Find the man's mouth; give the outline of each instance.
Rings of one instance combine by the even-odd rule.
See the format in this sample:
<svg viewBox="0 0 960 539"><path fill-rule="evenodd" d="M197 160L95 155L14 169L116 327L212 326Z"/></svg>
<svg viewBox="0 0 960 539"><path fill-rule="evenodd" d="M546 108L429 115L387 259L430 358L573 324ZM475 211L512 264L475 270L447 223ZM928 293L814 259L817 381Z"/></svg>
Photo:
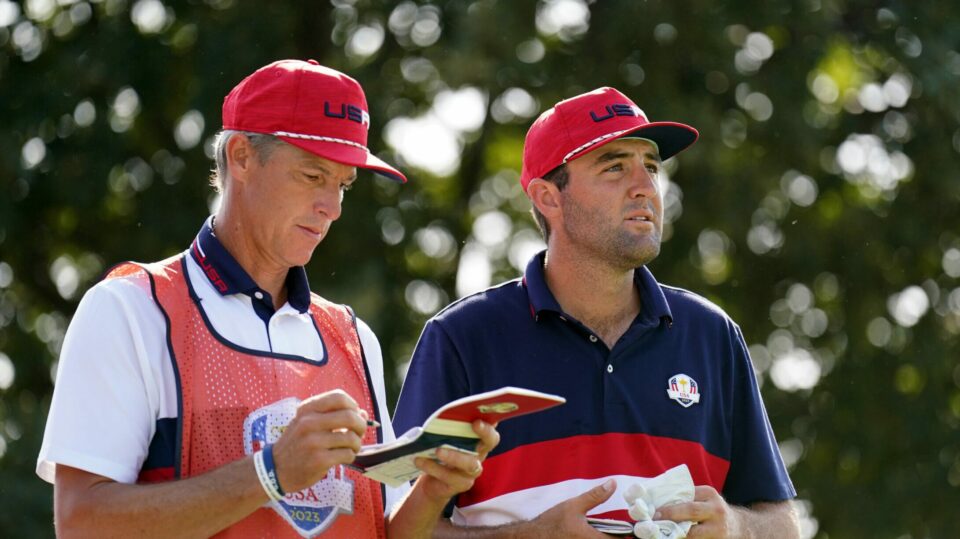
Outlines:
<svg viewBox="0 0 960 539"><path fill-rule="evenodd" d="M317 238L322 237L322 233L320 229L306 226L302 225L298 225L299 228L305 232Z"/></svg>

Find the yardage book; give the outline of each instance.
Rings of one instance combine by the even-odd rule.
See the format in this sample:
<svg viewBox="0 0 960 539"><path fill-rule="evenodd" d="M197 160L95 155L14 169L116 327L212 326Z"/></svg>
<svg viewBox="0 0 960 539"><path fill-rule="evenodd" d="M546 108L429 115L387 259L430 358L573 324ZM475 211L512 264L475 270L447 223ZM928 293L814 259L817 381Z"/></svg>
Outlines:
<svg viewBox="0 0 960 539"><path fill-rule="evenodd" d="M587 521L592 527L601 532L610 535L625 535L634 536L634 525L630 522L612 519L606 519L587 516Z"/></svg>
<svg viewBox="0 0 960 539"><path fill-rule="evenodd" d="M363 446L352 465L366 476L391 486L398 486L415 478L422 473L414 466L414 458L419 457L436 458L436 450L442 446L461 451L474 452L479 439L472 429L472 422L479 419L491 424L515 417L544 410L565 403L564 397L521 388L507 386L499 389L461 398L446 404L432 414L421 427L413 427L392 442Z"/></svg>

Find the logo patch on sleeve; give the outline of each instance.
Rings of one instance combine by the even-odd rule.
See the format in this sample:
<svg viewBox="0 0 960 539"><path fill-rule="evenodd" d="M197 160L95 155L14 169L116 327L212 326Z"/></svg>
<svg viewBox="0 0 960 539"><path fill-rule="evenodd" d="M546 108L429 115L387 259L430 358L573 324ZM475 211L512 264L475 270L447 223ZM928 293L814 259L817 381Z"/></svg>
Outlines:
<svg viewBox="0 0 960 539"><path fill-rule="evenodd" d="M667 393L670 399L676 401L685 408L689 408L692 404L699 403L701 394L697 382L686 374L676 374L669 379L668 384Z"/></svg>
<svg viewBox="0 0 960 539"><path fill-rule="evenodd" d="M315 537L331 526L339 514L353 514L354 484L345 473L341 465L330 469L326 477L312 486L297 492L288 493L279 501L269 501L269 506L282 517L303 537L308 538ZM244 446L245 454L249 455L261 449L267 444L275 443L296 413L299 400L291 397L273 403L252 412L244 421Z"/></svg>

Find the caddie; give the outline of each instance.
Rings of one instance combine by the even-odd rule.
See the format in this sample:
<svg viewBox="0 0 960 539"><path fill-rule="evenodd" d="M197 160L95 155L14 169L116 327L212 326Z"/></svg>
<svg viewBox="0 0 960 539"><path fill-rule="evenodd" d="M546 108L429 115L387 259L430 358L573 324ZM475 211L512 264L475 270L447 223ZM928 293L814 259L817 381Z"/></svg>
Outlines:
<svg viewBox="0 0 960 539"><path fill-rule="evenodd" d="M371 330L351 309L311 293L304 267L341 213L342 200L361 167L403 183L405 175L370 153L366 143L370 119L363 89L353 78L312 61L282 60L263 67L240 82L223 100L223 129L216 138L214 183L223 201L184 252L157 263L122 263L85 294L69 327L60 358L54 394L37 467L37 475L54 484L56 532L61 536L194 537L428 537L450 496L469 489L480 472L482 458L498 443L495 429L479 422L473 426L480 438L479 456L440 450L440 462L419 460L423 474L408 491L386 488L348 468L360 446L394 439L387 410L380 345Z"/></svg>

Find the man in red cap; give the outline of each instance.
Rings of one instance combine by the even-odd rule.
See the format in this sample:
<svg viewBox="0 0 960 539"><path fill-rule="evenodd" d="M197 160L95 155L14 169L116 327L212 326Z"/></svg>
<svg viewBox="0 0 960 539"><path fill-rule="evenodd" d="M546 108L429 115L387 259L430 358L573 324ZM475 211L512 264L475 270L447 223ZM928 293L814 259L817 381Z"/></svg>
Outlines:
<svg viewBox="0 0 960 539"><path fill-rule="evenodd" d="M405 183L402 173L371 154L366 145L370 119L364 93L355 79L312 62L285 60L263 67L238 84L225 99L213 181L223 200L186 252L154 264L121 263L84 296L66 336L37 472L54 485L56 527L59 535L113 536L348 537L422 537L429 535L450 496L468 489L481 471L481 460L498 441L494 427L478 422L479 455L439 450L440 462L420 459L423 474L410 489L388 489L348 468L361 446L395 438L386 408L381 351L375 335L348 307L330 302L310 292L304 266L341 212L342 196L355 180L357 166Z"/></svg>
<svg viewBox="0 0 960 539"><path fill-rule="evenodd" d="M457 496L438 532L444 537L603 537L588 522L586 516L631 522L629 490L684 464L696 486L692 502L650 508L652 519L676 536L676 523L694 523L688 537L798 537L798 528L789 500L796 495L780 455L761 400L749 355L739 327L715 305L691 292L659 284L645 266L659 254L663 221L663 200L659 176L663 162L694 143L699 134L690 126L672 122L650 122L640 108L616 89L602 88L557 103L536 120L526 135L520 181L548 246L530 261L523 277L459 300L428 321L413 356L396 411L394 427L401 430L420 423L437 406L456 398L509 384L565 396L568 403L533 416L518 418L498 427L501 442L484 463L485 472L469 490Z"/></svg>

